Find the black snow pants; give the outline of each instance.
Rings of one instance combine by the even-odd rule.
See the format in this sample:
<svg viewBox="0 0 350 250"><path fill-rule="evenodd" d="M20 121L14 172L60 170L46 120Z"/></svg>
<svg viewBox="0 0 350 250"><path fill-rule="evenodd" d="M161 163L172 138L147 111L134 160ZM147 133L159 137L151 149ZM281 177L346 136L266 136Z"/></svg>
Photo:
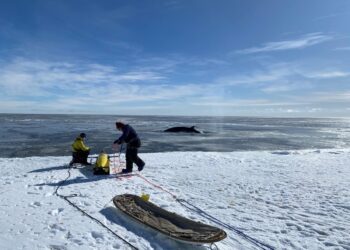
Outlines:
<svg viewBox="0 0 350 250"><path fill-rule="evenodd" d="M127 170L132 171L133 167L133 163L134 163L139 167L137 168L142 169L145 164L143 160L142 159L138 157L138 149L141 145L140 139L136 138L138 139L132 141L127 144L126 153L126 168Z"/></svg>
<svg viewBox="0 0 350 250"><path fill-rule="evenodd" d="M76 152L72 152L72 156L73 158L71 162L72 164L75 163L79 163L84 164L88 163L87 160L88 156L90 152L90 150L86 151L82 151L80 150Z"/></svg>

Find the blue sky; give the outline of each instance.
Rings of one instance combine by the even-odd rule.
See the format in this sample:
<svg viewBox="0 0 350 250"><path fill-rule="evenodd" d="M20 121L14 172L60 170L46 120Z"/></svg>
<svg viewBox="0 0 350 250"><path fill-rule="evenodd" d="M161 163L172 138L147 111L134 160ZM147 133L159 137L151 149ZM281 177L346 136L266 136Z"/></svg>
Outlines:
<svg viewBox="0 0 350 250"><path fill-rule="evenodd" d="M1 0L0 8L0 113L40 113L154 115L214 115L312 117L350 117L350 0L290 0L286 1L272 0L221 0L217 1L201 0L159 0L129 1L115 0L91 1L69 0L52 1L36 0Z"/></svg>

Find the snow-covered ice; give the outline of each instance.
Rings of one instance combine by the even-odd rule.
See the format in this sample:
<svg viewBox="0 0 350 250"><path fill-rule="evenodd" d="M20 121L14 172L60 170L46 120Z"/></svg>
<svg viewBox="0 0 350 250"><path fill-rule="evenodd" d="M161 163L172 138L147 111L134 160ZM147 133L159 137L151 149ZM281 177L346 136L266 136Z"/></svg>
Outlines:
<svg viewBox="0 0 350 250"><path fill-rule="evenodd" d="M177 152L140 154L147 164L141 175L151 182L200 208L209 214L243 232L253 238L279 249L350 249L350 149L345 149L331 150L267 151L222 153L212 152ZM67 163L71 157L57 157L0 158L1 175L0 204L0 249L129 249L128 245L62 199L54 194L57 187L68 175ZM123 238L140 249L208 249L208 245L196 246L176 242L156 232L129 219L115 208L111 200L116 195L126 193L140 195L144 193L150 194L151 201L166 209L192 219L223 228L228 234L227 238L216 244L219 249L258 249L257 247L233 231L215 224L193 211L187 209L179 203L168 193L154 186L137 176L126 178L116 178L112 176L92 176L90 167L71 169L71 176L58 191L62 195L78 195L69 199L82 209L102 222Z"/></svg>

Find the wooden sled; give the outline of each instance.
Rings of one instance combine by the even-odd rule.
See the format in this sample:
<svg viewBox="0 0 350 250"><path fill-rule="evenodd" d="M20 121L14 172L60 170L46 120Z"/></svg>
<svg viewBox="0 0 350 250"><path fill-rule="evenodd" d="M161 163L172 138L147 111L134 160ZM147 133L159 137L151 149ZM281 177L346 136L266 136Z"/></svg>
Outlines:
<svg viewBox="0 0 350 250"><path fill-rule="evenodd" d="M213 243L221 240L227 237L225 231L213 226L191 220L172 212L170 212L148 201L145 201L138 196L130 194L124 194L122 195L118 195L113 198L113 202L118 209L139 222L152 228L175 240L188 243L195 244Z"/></svg>

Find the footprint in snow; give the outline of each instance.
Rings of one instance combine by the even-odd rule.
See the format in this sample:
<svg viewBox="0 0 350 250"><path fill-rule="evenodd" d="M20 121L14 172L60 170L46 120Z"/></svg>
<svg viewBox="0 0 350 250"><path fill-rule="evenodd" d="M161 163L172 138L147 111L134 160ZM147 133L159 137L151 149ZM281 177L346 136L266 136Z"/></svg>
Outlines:
<svg viewBox="0 0 350 250"><path fill-rule="evenodd" d="M103 240L104 239L104 235L102 233L94 231L92 231L91 234L92 237L97 240L98 239L102 239Z"/></svg>
<svg viewBox="0 0 350 250"><path fill-rule="evenodd" d="M283 151L275 151L277 152L273 152L270 154L284 155L289 155L290 153L291 152Z"/></svg>
<svg viewBox="0 0 350 250"><path fill-rule="evenodd" d="M324 245L327 247L337 247L338 245L334 243L330 242L324 242Z"/></svg>
<svg viewBox="0 0 350 250"><path fill-rule="evenodd" d="M78 245L83 245L83 242L82 241L78 239L74 239L72 242Z"/></svg>
<svg viewBox="0 0 350 250"><path fill-rule="evenodd" d="M59 225L57 224L50 224L52 225L48 225L48 227L51 231L52 233L56 233L56 231L65 231L65 229Z"/></svg>
<svg viewBox="0 0 350 250"><path fill-rule="evenodd" d="M41 203L37 201L35 202L30 203L30 205L28 206L33 207L40 207L41 205Z"/></svg>
<svg viewBox="0 0 350 250"><path fill-rule="evenodd" d="M66 250L67 249L66 246L62 245L49 245L49 249L52 250Z"/></svg>
<svg viewBox="0 0 350 250"><path fill-rule="evenodd" d="M83 205L86 206L91 206L91 204L85 201L83 201Z"/></svg>
<svg viewBox="0 0 350 250"><path fill-rule="evenodd" d="M217 206L217 209L226 209L226 207L221 205Z"/></svg>
<svg viewBox="0 0 350 250"><path fill-rule="evenodd" d="M57 208L59 209L55 209L49 212L48 214L53 215L51 216L55 216L62 212L64 209L62 208Z"/></svg>
<svg viewBox="0 0 350 250"><path fill-rule="evenodd" d="M66 237L64 238L69 240L73 238L73 236L69 230L64 237Z"/></svg>
<svg viewBox="0 0 350 250"><path fill-rule="evenodd" d="M121 247L121 245L119 244L114 244L113 247L115 249L120 249Z"/></svg>
<svg viewBox="0 0 350 250"><path fill-rule="evenodd" d="M32 195L40 195L40 193L28 191L27 194Z"/></svg>

